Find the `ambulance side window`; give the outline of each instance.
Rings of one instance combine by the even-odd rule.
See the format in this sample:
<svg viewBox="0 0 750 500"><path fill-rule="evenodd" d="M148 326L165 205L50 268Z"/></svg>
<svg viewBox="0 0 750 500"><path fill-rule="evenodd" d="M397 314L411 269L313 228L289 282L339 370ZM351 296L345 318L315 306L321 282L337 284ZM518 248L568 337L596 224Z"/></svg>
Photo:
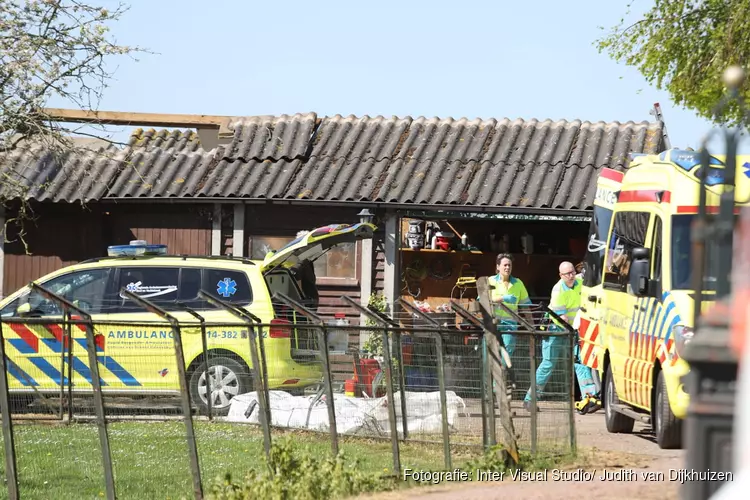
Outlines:
<svg viewBox="0 0 750 500"><path fill-rule="evenodd" d="M194 309L203 309L207 308L206 302L198 298L198 292L201 288L202 272L201 268L153 267L121 268L119 277L118 292L121 288L125 288L152 302L167 311L177 311L184 310L177 302ZM121 303L120 312L142 312L143 308L131 301L120 298Z"/></svg>
<svg viewBox="0 0 750 500"><path fill-rule="evenodd" d="M178 287L179 268L143 266L145 267L119 267L119 276L117 290L120 297L120 312L145 312L144 308L129 299L120 292L123 288L161 307L167 306L176 300Z"/></svg>
<svg viewBox="0 0 750 500"><path fill-rule="evenodd" d="M97 314L105 311L107 305L105 299L109 276L109 268L100 268L73 272L56 277L42 284L46 288L52 292L59 295L84 311L91 314ZM57 302L48 299L35 291L28 291L6 306L0 313L3 317L14 316L55 316L62 315L62 308Z"/></svg>
<svg viewBox="0 0 750 500"><path fill-rule="evenodd" d="M632 253L635 248L646 246L645 242L650 214L646 212L616 212L612 232L609 242L605 265L604 288L626 292L628 288L630 266L632 258Z"/></svg>
<svg viewBox="0 0 750 500"><path fill-rule="evenodd" d="M252 301L252 290L248 279L245 273L237 271L232 271L217 269L205 269L204 290L210 295L222 300L241 305L249 305Z"/></svg>
<svg viewBox="0 0 750 500"><path fill-rule="evenodd" d="M202 273L200 268L181 268L180 273L178 295L177 300L186 306L195 309L205 309L207 305L204 300L198 299L198 293L201 288ZM178 309L175 303L173 308Z"/></svg>

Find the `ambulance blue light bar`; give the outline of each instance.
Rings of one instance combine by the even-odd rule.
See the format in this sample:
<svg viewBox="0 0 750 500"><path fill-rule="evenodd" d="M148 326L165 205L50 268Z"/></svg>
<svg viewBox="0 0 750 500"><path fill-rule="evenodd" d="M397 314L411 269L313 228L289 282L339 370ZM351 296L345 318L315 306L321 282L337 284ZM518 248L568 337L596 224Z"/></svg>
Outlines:
<svg viewBox="0 0 750 500"><path fill-rule="evenodd" d="M107 252L109 257L142 256L167 255L167 245L157 244L149 244L143 240L133 240L127 245L118 245L108 246Z"/></svg>

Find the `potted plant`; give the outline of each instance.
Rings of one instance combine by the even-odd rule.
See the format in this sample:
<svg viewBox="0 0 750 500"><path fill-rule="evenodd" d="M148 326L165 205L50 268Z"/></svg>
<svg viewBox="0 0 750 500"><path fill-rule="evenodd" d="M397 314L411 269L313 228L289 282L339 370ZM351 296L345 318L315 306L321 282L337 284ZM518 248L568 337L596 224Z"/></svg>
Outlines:
<svg viewBox="0 0 750 500"><path fill-rule="evenodd" d="M382 325L368 317L365 321L365 326L377 327L368 332L368 339L363 343L362 352L362 357L376 359L384 373L384 351L382 329ZM387 308L386 298L381 293L372 293L367 304L370 308L381 313L385 313ZM398 361L391 351L391 360L393 372L394 390L399 387L400 376L399 371L400 369ZM385 384L385 380L381 378L380 383L384 388Z"/></svg>

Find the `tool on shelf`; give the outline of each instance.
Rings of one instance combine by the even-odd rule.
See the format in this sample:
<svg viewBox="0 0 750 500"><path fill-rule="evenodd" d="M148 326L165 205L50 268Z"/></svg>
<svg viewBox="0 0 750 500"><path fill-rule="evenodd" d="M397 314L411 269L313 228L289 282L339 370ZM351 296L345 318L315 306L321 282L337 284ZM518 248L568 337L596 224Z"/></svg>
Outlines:
<svg viewBox="0 0 750 500"><path fill-rule="evenodd" d="M459 298L462 298L467 290L477 288L477 274L468 263L463 263L457 280L451 292L451 298L452 300L457 289L461 292Z"/></svg>

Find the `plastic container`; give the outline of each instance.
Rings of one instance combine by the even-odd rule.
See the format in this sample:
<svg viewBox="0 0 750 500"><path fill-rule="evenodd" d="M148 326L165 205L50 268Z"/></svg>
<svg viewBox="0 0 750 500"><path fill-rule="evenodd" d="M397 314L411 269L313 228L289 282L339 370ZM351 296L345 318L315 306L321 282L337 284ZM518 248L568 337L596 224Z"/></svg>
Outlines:
<svg viewBox="0 0 750 500"><path fill-rule="evenodd" d="M384 390L379 387L375 389L375 394L373 394L373 384L376 380L377 377L382 371L380 367L380 363L375 359L368 358L364 359L360 359L360 370L362 377L361 381L357 375L356 367L355 370L355 380L357 384L357 390L369 397L379 397L384 394Z"/></svg>
<svg viewBox="0 0 750 500"><path fill-rule="evenodd" d="M411 249L417 250L423 247L425 243L425 236L423 226L423 221L415 219L410 221L407 236L407 241Z"/></svg>
<svg viewBox="0 0 750 500"><path fill-rule="evenodd" d="M402 336L401 340L402 346L402 360L404 365L408 366L412 364L413 352L413 344L412 340L410 336Z"/></svg>
<svg viewBox="0 0 750 500"><path fill-rule="evenodd" d="M340 352L344 352L348 350L349 336L349 332L345 329L336 329L335 326L348 326L349 322L345 317L345 313L336 313L334 320L327 323L333 327L328 329L328 345L329 351Z"/></svg>
<svg viewBox="0 0 750 500"><path fill-rule="evenodd" d="M432 392L438 390L437 370L434 368L410 366L405 366L405 382L407 390L415 392Z"/></svg>
<svg viewBox="0 0 750 500"><path fill-rule="evenodd" d="M344 384L345 390L345 395L348 397L356 397L356 380L354 379L347 379Z"/></svg>
<svg viewBox="0 0 750 500"><path fill-rule="evenodd" d="M451 246L454 235L450 233L444 232L440 232L436 233L436 237L437 235L436 242L436 249L447 251L451 250Z"/></svg>

